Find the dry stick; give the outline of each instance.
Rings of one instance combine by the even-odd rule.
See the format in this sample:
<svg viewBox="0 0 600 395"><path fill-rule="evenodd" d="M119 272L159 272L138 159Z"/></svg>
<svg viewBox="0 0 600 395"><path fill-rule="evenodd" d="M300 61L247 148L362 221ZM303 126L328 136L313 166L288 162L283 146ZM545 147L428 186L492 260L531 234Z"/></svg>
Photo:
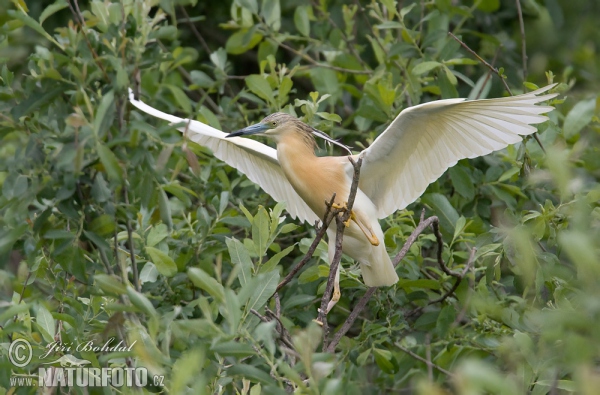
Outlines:
<svg viewBox="0 0 600 395"><path fill-rule="evenodd" d="M424 363L429 367L427 368L434 368L442 373L454 378L454 374L444 369L430 361L421 357L403 346L397 343L394 345L404 352L414 358Z"/></svg>
<svg viewBox="0 0 600 395"><path fill-rule="evenodd" d="M69 7L81 29L82 34L91 53L95 62L98 66L102 72L106 80L110 80L109 79L108 75L101 62L98 55L92 46L89 40L85 31L85 20L80 10L77 0L68 0L67 3ZM73 1L75 8L74 8L70 1Z"/></svg>
<svg viewBox="0 0 600 395"><path fill-rule="evenodd" d="M181 11L184 15L186 22L190 27L193 33L200 43L206 52L210 55L211 51L206 42L200 33L192 22L184 6L179 6L179 7Z"/></svg>
<svg viewBox="0 0 600 395"><path fill-rule="evenodd" d="M523 16L521 7L520 0L515 0L517 8L519 21L521 38L522 46L522 52L523 74L523 80L526 80L527 76L527 65L526 42L526 38L525 33Z"/></svg>
<svg viewBox="0 0 600 395"><path fill-rule="evenodd" d="M446 274L456 278L456 280L452 288L439 298L429 302L427 306L443 301L453 294L468 271L473 264L476 248L471 249L471 254L467 263L462 272L458 273L450 270L445 264L442 259L440 248L444 248L438 224L439 220L437 216L432 216L420 223L411 234L392 262L395 268L405 256L418 237L427 227L432 226L435 234L438 246L437 261L439 265ZM327 352L333 353L337 345L342 338L352 326L354 322L365 307L371 297L376 290L376 287L370 287L359 301L338 332L336 332L333 339L327 348ZM404 316L407 318L423 310L426 307L421 307Z"/></svg>
<svg viewBox="0 0 600 395"><path fill-rule="evenodd" d="M482 93L484 88L491 76L492 73L489 69L487 73L486 72L486 77L477 94L475 97L475 100L479 99ZM496 51L492 60L491 64L494 66L498 55L500 51L500 46Z"/></svg>
<svg viewBox="0 0 600 395"><path fill-rule="evenodd" d="M474 56L494 73L500 78L505 88L511 96L513 96L512 92L508 86L505 78L501 75L497 69L482 58L462 41L451 32L447 33L460 44L464 48ZM544 153L546 153L546 151L538 136L537 132L532 135Z"/></svg>
<svg viewBox="0 0 600 395"><path fill-rule="evenodd" d="M129 248L131 264L133 276L134 284L136 291L141 292L139 277L138 268L136 262L135 255L135 251L133 242L131 222L127 215L126 223L128 239ZM129 206L128 190L127 185L127 181L125 181L123 185L123 191L126 205Z"/></svg>
<svg viewBox="0 0 600 395"><path fill-rule="evenodd" d="M377 288L375 287L370 287L356 305L340 329L335 334L331 342L327 348L327 352L334 352L337 345L342 338L352 326L357 317L362 311ZM393 262L395 268L405 256L412 245L423 231L433 223L438 221L437 216L433 216L419 223L419 224L407 239L403 246L394 259Z"/></svg>
<svg viewBox="0 0 600 395"><path fill-rule="evenodd" d="M447 33L455 40L464 48L474 56L494 73L499 76L503 83L505 88L511 96L513 96L512 92L509 87L507 83L505 78L501 75L497 69L486 61L481 57L461 40L457 37L451 32Z"/></svg>
<svg viewBox="0 0 600 395"><path fill-rule="evenodd" d="M322 297L317 321L322 323L324 332L323 339L323 349L325 349L328 337L329 330L326 318L327 313L326 311L328 304L331 299L337 272L342 256L342 249L343 235L345 228L345 223L350 220L353 206L358 188L358 184L360 175L360 168L362 164L362 156L356 162L349 156L348 158L354 169L353 178L347 203L342 216L336 216L336 229L335 252L333 260L330 264L330 271L326 287Z"/></svg>
<svg viewBox="0 0 600 395"><path fill-rule="evenodd" d="M325 68L341 72L355 74L370 74L374 72L370 70L356 70L343 68L323 63L318 62L308 55L297 50L287 45L282 42L275 40L277 44L290 52L294 53L295 55L299 56L308 62L316 66Z"/></svg>
<svg viewBox="0 0 600 395"><path fill-rule="evenodd" d="M327 208L323 220L323 224L319 228L316 236L304 257L277 286L275 294L284 286L290 282L293 278L308 262L312 257L318 245L324 236L331 221L339 211L332 208L332 205L335 200L336 195L334 194L329 202L325 202Z"/></svg>

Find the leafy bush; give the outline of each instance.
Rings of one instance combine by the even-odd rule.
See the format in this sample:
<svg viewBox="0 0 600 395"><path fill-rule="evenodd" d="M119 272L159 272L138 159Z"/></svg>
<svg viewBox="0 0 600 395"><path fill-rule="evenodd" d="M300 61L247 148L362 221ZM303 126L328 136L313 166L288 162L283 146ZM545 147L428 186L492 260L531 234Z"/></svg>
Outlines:
<svg viewBox="0 0 600 395"><path fill-rule="evenodd" d="M465 5L447 0L427 2L382 0L378 2L236 0L227 4L193 1L58 1L51 3L0 0L0 141L0 252L2 292L0 318L3 357L12 339L28 339L35 355L29 367L18 368L1 359L0 386L4 392L29 392L29 387L11 388L9 378L40 366L48 343L104 343L113 337L133 346L131 352L72 352L97 367L135 365L165 377L165 388L147 387L145 391L177 393L308 393L347 394L399 392L437 394L594 393L600 384L597 363L600 353L600 203L598 39L594 2L522 2L526 39L521 36L516 3L482 0ZM556 81L561 94L547 123L538 126L545 153L534 139L482 158L462 161L433 183L417 202L383 221L388 252L395 255L418 225L422 209L439 217L444 243L442 259L454 271L465 269L471 247L478 247L474 263L453 293L449 293L457 280L437 267L435 235L428 230L421 234L397 269L402 280L393 287L379 289L332 354L323 351L323 331L313 323L329 271L326 243L320 242L309 266L279 292L280 307L272 296L280 280L306 253L315 236L314 226L289 221L279 205L243 176L179 134L170 126L133 110L126 97L130 85L145 101L164 111L199 120L221 130L235 130L278 110L290 112L357 149L367 146L404 107L435 99L496 97L506 93L501 78L517 93ZM339 329L366 290L355 263L343 260L341 300L328 317L332 333ZM447 34L450 30L497 69L498 76ZM525 43L530 62L523 63L521 49ZM323 148L324 153L339 154L334 148Z"/></svg>

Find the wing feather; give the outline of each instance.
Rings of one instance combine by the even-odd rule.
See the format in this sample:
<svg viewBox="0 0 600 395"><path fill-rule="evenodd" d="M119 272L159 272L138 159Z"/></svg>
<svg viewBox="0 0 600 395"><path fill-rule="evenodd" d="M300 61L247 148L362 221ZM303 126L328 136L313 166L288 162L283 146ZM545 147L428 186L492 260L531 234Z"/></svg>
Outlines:
<svg viewBox="0 0 600 395"><path fill-rule="evenodd" d="M454 166L460 159L482 156L520 141L522 136L534 133L537 129L530 125L541 123L548 119L544 114L552 110L552 106L536 105L558 94L542 94L555 86L555 84L528 93L511 97L468 101L464 99L442 100L423 104L405 109L375 141L372 145L361 153L363 161L359 188L371 199L378 209L378 218L383 218L408 205L421 195L429 184L441 176L449 167Z"/></svg>
<svg viewBox="0 0 600 395"><path fill-rule="evenodd" d="M140 101L135 99L130 90L130 101L135 107L148 114L165 120L173 124L190 123L186 126L179 127L180 132L187 134L190 140L200 145L210 148L213 152L214 156L237 169L262 188L278 202L286 202L286 209L292 217L311 223L318 219L316 215L295 191L285 176L278 161L276 150L266 145L254 140L239 137L225 138L226 134L216 129L197 121L184 119L157 110Z"/></svg>

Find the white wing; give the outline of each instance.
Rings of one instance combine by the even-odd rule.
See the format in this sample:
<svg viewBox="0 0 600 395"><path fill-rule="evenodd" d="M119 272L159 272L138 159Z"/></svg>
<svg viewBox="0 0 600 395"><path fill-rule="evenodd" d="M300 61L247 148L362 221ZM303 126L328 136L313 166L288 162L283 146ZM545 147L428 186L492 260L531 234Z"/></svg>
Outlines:
<svg viewBox="0 0 600 395"><path fill-rule="evenodd" d="M404 109L383 133L375 140L373 144L362 152L363 158L359 187L373 202L377 208L379 218L384 218L416 200L426 189L429 184L437 179L450 167L456 164L458 160L482 156L520 141L520 135L528 135L536 132L536 128L530 125L547 121L547 117L541 114L551 111L553 107L535 105L556 96L557 94L538 95L552 88L554 84L529 93L511 97L468 101L464 99L450 99L431 102Z"/></svg>
<svg viewBox="0 0 600 395"><path fill-rule="evenodd" d="M286 209L293 218L298 218L313 224L318 218L314 213L295 191L285 176L278 161L276 150L266 145L254 140L239 137L225 138L226 134L216 129L197 121L192 120L187 128L187 134L191 141L211 149L216 157L242 172L252 181L261 187L278 202L282 201L286 202ZM130 102L140 110L150 115L163 119L172 123L187 123L189 119L184 119L159 111L140 101L135 99L130 89ZM178 129L183 133L186 129L184 126Z"/></svg>

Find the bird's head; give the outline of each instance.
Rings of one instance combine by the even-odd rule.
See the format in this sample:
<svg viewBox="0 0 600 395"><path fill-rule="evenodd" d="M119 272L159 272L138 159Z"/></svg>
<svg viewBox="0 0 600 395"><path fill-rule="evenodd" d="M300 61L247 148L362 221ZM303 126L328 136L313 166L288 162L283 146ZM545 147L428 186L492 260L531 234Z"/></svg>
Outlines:
<svg viewBox="0 0 600 395"><path fill-rule="evenodd" d="M351 150L343 144L333 139L324 133L314 128L295 117L285 113L278 112L267 116L263 120L258 123L228 134L227 138L233 137L255 135L261 135L274 138L277 143L285 134L292 133L298 133L312 148L316 147L314 140L314 136L320 137L328 142L339 146L345 149L351 154Z"/></svg>

